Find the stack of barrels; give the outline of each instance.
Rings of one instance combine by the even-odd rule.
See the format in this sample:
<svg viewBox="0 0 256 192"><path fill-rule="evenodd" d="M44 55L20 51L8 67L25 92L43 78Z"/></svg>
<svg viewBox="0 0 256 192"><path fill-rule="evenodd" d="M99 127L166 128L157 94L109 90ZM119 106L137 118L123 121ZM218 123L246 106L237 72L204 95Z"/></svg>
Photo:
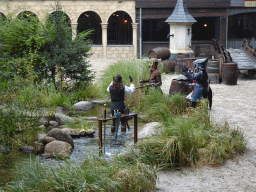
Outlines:
<svg viewBox="0 0 256 192"><path fill-rule="evenodd" d="M163 60L161 61L163 68L164 72L174 72L175 66L176 66L176 62L171 60L169 60L169 59L171 55L169 48L165 47L159 47L155 48L149 51L149 58L155 58Z"/></svg>
<svg viewBox="0 0 256 192"><path fill-rule="evenodd" d="M210 83L215 84L219 84L220 80L219 71L220 73L219 64L219 60L217 59L212 59L208 60L208 61L206 70L208 74L208 78L210 81Z"/></svg>

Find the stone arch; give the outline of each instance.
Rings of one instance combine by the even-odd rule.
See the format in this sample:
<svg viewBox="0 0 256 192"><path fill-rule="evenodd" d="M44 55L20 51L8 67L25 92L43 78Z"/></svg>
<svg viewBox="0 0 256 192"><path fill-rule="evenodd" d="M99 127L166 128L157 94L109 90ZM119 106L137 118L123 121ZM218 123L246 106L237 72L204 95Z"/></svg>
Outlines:
<svg viewBox="0 0 256 192"><path fill-rule="evenodd" d="M7 18L4 14L0 12L0 21L3 20L5 20Z"/></svg>
<svg viewBox="0 0 256 192"><path fill-rule="evenodd" d="M28 20L29 22L32 18L37 20L38 22L39 20L38 16L34 13L30 11L22 11L24 12L20 12L17 16L17 18L24 18Z"/></svg>
<svg viewBox="0 0 256 192"><path fill-rule="evenodd" d="M63 14L66 18L66 23L70 28L71 26L71 19L70 18L65 12L61 11L55 11L49 14L50 17L54 16L53 17L58 14L62 14L61 15Z"/></svg>
<svg viewBox="0 0 256 192"><path fill-rule="evenodd" d="M243 12L245 13L240 13L232 15L229 16L228 21L228 38L231 39L238 39L249 38L253 37L256 38L256 19L255 21L256 16L256 12Z"/></svg>
<svg viewBox="0 0 256 192"><path fill-rule="evenodd" d="M133 33L132 26L132 20L130 16L127 12L121 11L117 11L113 13L112 13L109 18L108 20L107 37L107 41L109 45L120 44L127 44L131 45L132 43L132 31Z"/></svg>
<svg viewBox="0 0 256 192"><path fill-rule="evenodd" d="M93 42L93 44L97 45L101 45L102 43L102 29L101 25L102 21L100 17L96 12L92 11L85 11L87 12L83 12L79 17L77 21L77 33L90 29L94 30L92 35L90 35L90 37Z"/></svg>

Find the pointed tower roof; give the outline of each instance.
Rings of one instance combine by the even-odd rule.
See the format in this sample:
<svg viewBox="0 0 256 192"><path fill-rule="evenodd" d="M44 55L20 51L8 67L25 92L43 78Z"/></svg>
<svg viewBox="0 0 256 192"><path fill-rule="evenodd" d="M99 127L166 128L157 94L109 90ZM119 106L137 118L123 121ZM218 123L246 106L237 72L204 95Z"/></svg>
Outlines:
<svg viewBox="0 0 256 192"><path fill-rule="evenodd" d="M172 14L169 16L165 22L170 23L193 23L197 22L189 13L185 3L183 0L177 0L177 2L174 10Z"/></svg>

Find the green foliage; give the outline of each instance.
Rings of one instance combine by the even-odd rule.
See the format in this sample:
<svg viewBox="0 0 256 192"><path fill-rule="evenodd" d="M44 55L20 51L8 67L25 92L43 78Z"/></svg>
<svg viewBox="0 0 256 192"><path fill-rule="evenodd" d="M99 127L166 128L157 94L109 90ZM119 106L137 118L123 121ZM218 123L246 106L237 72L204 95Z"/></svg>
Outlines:
<svg viewBox="0 0 256 192"><path fill-rule="evenodd" d="M161 126L159 135L147 138L135 146L137 147L127 155L127 159L140 159L141 162L151 165L151 166L156 165L159 169L163 168L191 166L192 165L199 166L207 164L208 165L220 165L227 159L232 158L235 154L244 152L246 149L246 142L244 139L243 133L238 129L230 129L227 124L223 125L223 126L211 124L207 108L207 102L203 99L198 108L192 109L190 108L184 113L175 116L170 116L163 121L163 126Z"/></svg>
<svg viewBox="0 0 256 192"><path fill-rule="evenodd" d="M100 80L100 89L102 90L101 94L105 97L105 96L109 96L109 94L106 90L109 85L113 79L113 77L117 75L118 74L122 75L123 79L123 84L129 86L129 75L132 76L135 86L139 86L139 80L142 79L147 79L149 71L147 61L140 60L134 59L124 59L118 61L112 65L109 66L106 70L102 76Z"/></svg>
<svg viewBox="0 0 256 192"><path fill-rule="evenodd" d="M0 109L0 142L1 140L3 144L7 146L11 146L12 142L12 140L15 136L15 134L18 128L17 123L19 120L20 115L16 112L14 110L4 111L2 110L4 109Z"/></svg>
<svg viewBox="0 0 256 192"><path fill-rule="evenodd" d="M156 170L146 165L139 162L135 162L131 164L127 162L122 158L114 158L113 162L107 162L106 160L93 156L93 158L87 159L83 165L75 163L69 164L67 161L66 164L60 164L56 167L48 164L44 164L38 159L27 162L23 162L23 164L17 168L18 180L12 183L4 189L11 191L84 191L148 191L154 189L156 178Z"/></svg>
<svg viewBox="0 0 256 192"><path fill-rule="evenodd" d="M88 38L91 32L92 31L87 31L79 33L73 41L72 38L72 30L68 22L66 15L62 11L61 5L57 1L55 14L49 15L47 19L45 24L44 29L41 34L42 38L47 40L42 46L41 51L43 55L47 61L47 65L41 68L43 74L46 79L51 78L51 79L57 89L57 81L63 82L63 80L68 79L75 80L79 82L85 82L89 83L93 77L92 72L87 68L91 66L87 60L85 59L89 57L88 51L89 52L91 48L91 42Z"/></svg>

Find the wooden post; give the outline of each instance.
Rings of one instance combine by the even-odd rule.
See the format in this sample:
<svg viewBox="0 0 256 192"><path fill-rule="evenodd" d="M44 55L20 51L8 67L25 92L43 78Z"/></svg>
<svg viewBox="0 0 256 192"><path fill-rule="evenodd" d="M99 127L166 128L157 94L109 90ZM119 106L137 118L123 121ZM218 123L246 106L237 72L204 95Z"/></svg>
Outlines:
<svg viewBox="0 0 256 192"><path fill-rule="evenodd" d="M136 144L138 139L137 138L137 115L138 114L134 115L134 144Z"/></svg>
<svg viewBox="0 0 256 192"><path fill-rule="evenodd" d="M102 153L102 121L100 120L98 120L98 125L99 139L99 154L101 157Z"/></svg>

